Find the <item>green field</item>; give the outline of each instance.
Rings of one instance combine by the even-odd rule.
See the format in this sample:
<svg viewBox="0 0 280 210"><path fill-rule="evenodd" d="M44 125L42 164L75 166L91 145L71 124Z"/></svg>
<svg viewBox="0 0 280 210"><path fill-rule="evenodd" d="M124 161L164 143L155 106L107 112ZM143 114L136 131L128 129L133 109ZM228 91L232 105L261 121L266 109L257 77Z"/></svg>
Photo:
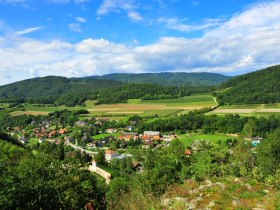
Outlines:
<svg viewBox="0 0 280 210"><path fill-rule="evenodd" d="M112 136L117 137L121 134L117 133L108 134L110 133L105 133L103 134L99 134L91 137L95 140L98 140L103 138L105 137Z"/></svg>
<svg viewBox="0 0 280 210"><path fill-rule="evenodd" d="M232 138L232 137L222 134L183 134L178 136L179 140L184 144L185 148L186 148L191 145L192 141L197 140L207 140L212 142L225 141L228 139Z"/></svg>
<svg viewBox="0 0 280 210"><path fill-rule="evenodd" d="M216 106L217 104L214 100L212 96L208 95L195 95L191 96L188 96L180 98L174 99L168 99L150 100L143 100L137 103L146 104L165 104L168 106L183 106L181 105L188 106L207 106L211 107L212 106Z"/></svg>

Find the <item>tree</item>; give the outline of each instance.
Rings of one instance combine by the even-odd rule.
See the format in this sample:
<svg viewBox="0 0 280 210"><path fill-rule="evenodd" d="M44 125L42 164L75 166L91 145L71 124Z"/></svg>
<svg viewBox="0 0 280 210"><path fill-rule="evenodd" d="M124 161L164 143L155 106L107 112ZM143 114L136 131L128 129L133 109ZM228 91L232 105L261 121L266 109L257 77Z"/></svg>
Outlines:
<svg viewBox="0 0 280 210"><path fill-rule="evenodd" d="M277 129L276 131L269 136L267 140L263 140L257 147L257 162L262 171L265 176L272 175L274 175L276 171L280 169L280 129Z"/></svg>
<svg viewBox="0 0 280 210"><path fill-rule="evenodd" d="M102 165L106 165L105 157L105 153L104 150L99 150L97 154L94 156L96 157L94 157L97 163Z"/></svg>

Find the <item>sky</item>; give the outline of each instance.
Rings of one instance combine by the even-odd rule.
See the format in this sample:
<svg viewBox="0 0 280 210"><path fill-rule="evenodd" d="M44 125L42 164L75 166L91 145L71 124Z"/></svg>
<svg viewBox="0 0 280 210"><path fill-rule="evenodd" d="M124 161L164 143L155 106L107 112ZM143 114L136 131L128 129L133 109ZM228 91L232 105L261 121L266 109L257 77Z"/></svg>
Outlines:
<svg viewBox="0 0 280 210"><path fill-rule="evenodd" d="M35 77L53 75L71 77L80 77L113 73L175 72L211 72L229 75L237 75L257 70L280 63L280 0L270 1L237 0L80 0L0 0L0 85Z"/></svg>

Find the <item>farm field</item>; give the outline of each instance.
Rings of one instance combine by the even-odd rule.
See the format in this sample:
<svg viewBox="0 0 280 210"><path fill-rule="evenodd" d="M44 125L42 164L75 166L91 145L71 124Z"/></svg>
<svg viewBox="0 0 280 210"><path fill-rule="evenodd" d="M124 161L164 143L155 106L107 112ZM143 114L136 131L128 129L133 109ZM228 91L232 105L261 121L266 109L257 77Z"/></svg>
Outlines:
<svg viewBox="0 0 280 210"><path fill-rule="evenodd" d="M279 104L246 104L242 105L222 106L207 114L215 114L219 115L230 114L238 114L242 116L247 116L264 117L268 117L272 115L279 115L280 113L280 108Z"/></svg>
<svg viewBox="0 0 280 210"><path fill-rule="evenodd" d="M172 99L154 100L144 101L140 99L132 99L128 100L128 103L116 104L109 104L95 105L96 101L90 100L86 101L84 107L80 106L72 107L68 107L62 106L54 107L38 106L30 104L23 105L24 111L17 111L10 113L11 115L32 114L36 115L43 114L45 115L51 112L66 109L73 110L86 109L90 112L90 116L95 116L107 118L122 119L134 115L139 115L144 117L149 116L155 116L164 117L172 115L184 113L185 114L192 110L196 109L200 109L204 107L213 107L217 105L213 97L209 95L196 95L192 96L189 96L176 99Z"/></svg>
<svg viewBox="0 0 280 210"><path fill-rule="evenodd" d="M178 135L179 140L182 142L185 147L186 148L191 145L192 141L197 140L207 140L211 142L225 141L232 138L231 136L228 136L224 134L200 134L193 133L189 134L186 134Z"/></svg>
<svg viewBox="0 0 280 210"><path fill-rule="evenodd" d="M88 104L91 103L87 101L87 107L91 115L112 116L121 116L134 115L136 114L142 116L153 116L157 115L163 117L171 115L184 113L185 114L195 109L200 109L206 107L213 107L217 105L212 96L208 95L197 95L193 96L189 96L176 99L149 100L133 99L128 100L128 103L124 104L99 105L89 107Z"/></svg>

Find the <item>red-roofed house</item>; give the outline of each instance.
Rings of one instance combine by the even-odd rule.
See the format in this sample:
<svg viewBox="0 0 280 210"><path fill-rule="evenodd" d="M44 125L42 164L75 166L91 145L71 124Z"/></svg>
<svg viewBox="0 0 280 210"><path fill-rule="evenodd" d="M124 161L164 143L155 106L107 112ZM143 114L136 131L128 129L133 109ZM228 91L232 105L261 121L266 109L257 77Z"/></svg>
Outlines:
<svg viewBox="0 0 280 210"><path fill-rule="evenodd" d="M112 160L113 156L114 157L118 155L114 152L116 151L110 150L106 150L105 153L105 157L106 161L108 161Z"/></svg>

